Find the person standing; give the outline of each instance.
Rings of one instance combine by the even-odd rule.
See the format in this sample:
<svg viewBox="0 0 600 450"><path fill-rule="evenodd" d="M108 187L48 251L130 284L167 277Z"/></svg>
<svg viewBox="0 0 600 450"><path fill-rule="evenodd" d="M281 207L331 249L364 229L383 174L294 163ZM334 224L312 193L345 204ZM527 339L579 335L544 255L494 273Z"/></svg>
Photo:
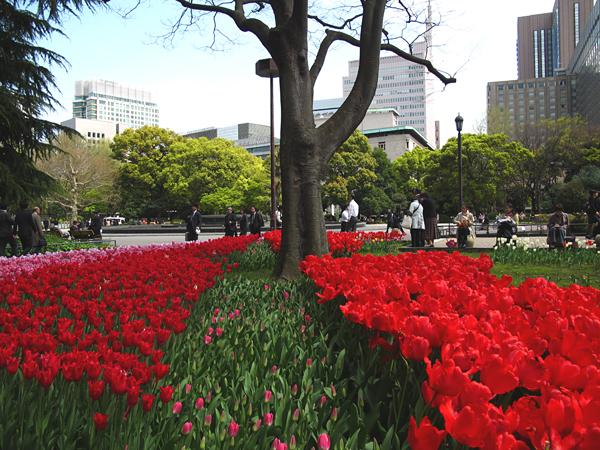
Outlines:
<svg viewBox="0 0 600 450"><path fill-rule="evenodd" d="M390 207L388 207L387 218L387 226L386 233L389 233L390 228L394 229L394 216L392 211Z"/></svg>
<svg viewBox="0 0 600 450"><path fill-rule="evenodd" d="M431 198L427 192L423 192L421 195L423 209L423 213L425 224L425 230L424 235L425 247L433 247L435 239L438 239L437 216L436 208L434 200Z"/></svg>
<svg viewBox="0 0 600 450"><path fill-rule="evenodd" d="M264 221L260 212L255 206L251 206L251 218L250 233L256 235L261 236L261 230L264 225Z"/></svg>
<svg viewBox="0 0 600 450"><path fill-rule="evenodd" d="M40 240L43 236L43 230L42 221L40 215L40 208L36 206L33 210L32 216L34 221L35 226L34 229L35 233L33 235L33 250L32 248L33 253L39 253L42 247L40 244Z"/></svg>
<svg viewBox="0 0 600 450"><path fill-rule="evenodd" d="M188 240L192 241L196 241L201 231L202 221L200 212L198 210L198 203L192 203L192 211L189 217L188 222L187 228L188 234Z"/></svg>
<svg viewBox="0 0 600 450"><path fill-rule="evenodd" d="M22 256L26 255L31 251L33 244L33 235L36 229L31 212L27 210L28 206L28 202L24 200L20 202L21 211L16 214L15 221L13 228L13 235L18 235L22 246Z"/></svg>
<svg viewBox="0 0 600 450"><path fill-rule="evenodd" d="M341 232L345 232L348 231L349 213L349 205L345 205L340 219L341 225Z"/></svg>
<svg viewBox="0 0 600 450"><path fill-rule="evenodd" d="M358 220L359 214L359 206L355 200L355 195L350 193L349 212L349 219L347 227L347 231L352 232L356 232L356 228Z"/></svg>
<svg viewBox="0 0 600 450"><path fill-rule="evenodd" d="M237 233L237 224L236 217L233 211L232 207L229 207L227 211L229 211L225 217L225 222L224 226L225 230L225 236L230 237L234 237Z"/></svg>
<svg viewBox="0 0 600 450"><path fill-rule="evenodd" d="M282 206L280 205L279 204L275 213L276 223L276 229L281 229L282 227Z"/></svg>
<svg viewBox="0 0 600 450"><path fill-rule="evenodd" d="M94 232L94 238L99 237L101 237L102 227L103 222L100 216L98 211L94 211L94 216L91 221L91 224L89 228Z"/></svg>
<svg viewBox="0 0 600 450"><path fill-rule="evenodd" d="M245 208L241 208L240 211L240 216L239 225L240 229L239 234L241 236L245 236L248 232L248 218L245 212Z"/></svg>
<svg viewBox="0 0 600 450"><path fill-rule="evenodd" d="M593 237L592 230L595 226L599 219L597 212L596 206L598 195L598 191L594 190L591 190L588 200L585 206L585 210L588 220L586 235L588 239Z"/></svg>
<svg viewBox="0 0 600 450"><path fill-rule="evenodd" d="M11 251L11 256L17 256L17 242L13 230L13 226L15 225L15 221L7 211L8 206L7 202L2 201L0 204L0 257L5 257L6 244L10 245Z"/></svg>
<svg viewBox="0 0 600 450"><path fill-rule="evenodd" d="M423 206L419 203L419 198L415 193L412 198L412 201L409 207L409 212L412 216L411 235L411 246L414 248L420 247L424 247L424 241L423 237L425 228L425 224L423 214Z"/></svg>

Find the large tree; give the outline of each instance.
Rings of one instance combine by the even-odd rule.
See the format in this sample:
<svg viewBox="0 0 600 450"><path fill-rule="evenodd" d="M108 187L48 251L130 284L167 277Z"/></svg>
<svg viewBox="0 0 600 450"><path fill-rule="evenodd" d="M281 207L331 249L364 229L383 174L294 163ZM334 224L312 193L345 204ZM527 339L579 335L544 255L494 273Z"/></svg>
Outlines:
<svg viewBox="0 0 600 450"><path fill-rule="evenodd" d="M75 14L85 6L93 8L104 3L96 0L0 0L0 198L14 202L21 198L32 198L44 193L53 186L52 179L36 168L35 161L46 157L60 149L54 144L60 132L72 136L76 133L71 129L40 118L57 106L52 91L55 87L55 80L51 70L52 66L64 68L67 62L59 55L38 45L39 41L50 38L54 33L59 33L62 16Z"/></svg>
<svg viewBox="0 0 600 450"><path fill-rule="evenodd" d="M56 151L46 159L38 161L37 167L46 174L53 178L60 186L59 190L43 197L48 203L57 203L62 209L71 212L71 221L75 221L77 217L85 208L108 203L113 192L117 171L116 162L109 157L110 151L107 143L101 143L90 142L77 137L71 139L64 135L60 135L55 144L62 151Z"/></svg>
<svg viewBox="0 0 600 450"><path fill-rule="evenodd" d="M358 126L368 110L376 90L379 76L379 58L382 50L402 56L408 61L422 66L444 83L452 83L454 79L439 72L428 59L427 53L421 57L414 55L412 43L423 36L401 34L417 24L425 24L426 10L414 15L407 3L388 0L347 0L340 6L325 6L305 0L281 0L259 1L238 0L227 2L177 0L184 9L174 28L205 29L205 23L219 24L218 16L230 19L241 31L252 33L267 51L278 67L281 105L281 144L280 149L283 201L286 211L280 254L275 271L276 276L289 279L300 275L298 264L309 254L321 255L328 252L327 237L323 220L320 184L328 161ZM335 42L342 42L359 48L359 66L356 80L351 92L336 113L320 127L315 128L313 114L313 99L314 87L325 61L329 49ZM220 30L215 30L214 36L218 36ZM317 46L311 49L309 41ZM427 20L427 28L431 28L431 23ZM404 46L404 51L395 44Z"/></svg>

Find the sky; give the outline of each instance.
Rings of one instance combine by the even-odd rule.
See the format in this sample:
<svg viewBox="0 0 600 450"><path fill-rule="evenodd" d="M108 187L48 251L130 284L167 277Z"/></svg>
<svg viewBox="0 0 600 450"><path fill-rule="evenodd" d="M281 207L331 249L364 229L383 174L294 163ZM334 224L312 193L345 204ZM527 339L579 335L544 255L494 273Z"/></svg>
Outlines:
<svg viewBox="0 0 600 450"><path fill-rule="evenodd" d="M110 0L110 9L94 12L85 11L79 18L70 17L63 24L64 37L56 34L44 45L65 57L69 64L68 70L53 68L58 90L54 95L63 106L47 117L51 120L60 122L71 118L75 81L96 77L156 89L160 115L160 126L180 133L210 127L224 127L247 122L269 125L269 80L255 76L255 61L269 58L268 54L251 34L237 32L227 20L222 19L221 28L233 42L221 51L206 50L212 39L210 21L204 30L191 30L184 34L180 33L166 45L157 37L168 32L170 23L178 16L178 4L173 0L145 0L135 11L123 18L126 8L135 3L122 0ZM442 144L456 134L454 119L459 112L464 119L463 132L471 132L484 117L486 104L486 86L488 82L517 79L516 53L517 17L550 12L555 0L432 0L435 17L442 17L442 25L434 29L435 67L457 77L457 83L444 87L440 81L435 95L436 117L440 122ZM359 58L357 50L348 45L337 45L328 55L323 69L315 87L314 100L343 97L342 77L348 75L348 61ZM275 135L279 136L280 112L277 81L275 84ZM228 42L221 36L218 42Z"/></svg>

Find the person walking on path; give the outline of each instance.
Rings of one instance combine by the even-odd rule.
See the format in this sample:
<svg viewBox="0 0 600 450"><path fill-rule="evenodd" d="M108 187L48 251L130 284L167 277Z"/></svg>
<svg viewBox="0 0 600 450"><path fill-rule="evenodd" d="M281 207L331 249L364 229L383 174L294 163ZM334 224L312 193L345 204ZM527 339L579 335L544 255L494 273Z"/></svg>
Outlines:
<svg viewBox="0 0 600 450"><path fill-rule="evenodd" d="M262 215L258 209L254 205L251 208L251 222L250 227L251 234L261 236L261 230L264 225L264 221Z"/></svg>
<svg viewBox="0 0 600 450"><path fill-rule="evenodd" d="M359 214L359 206L355 199L355 195L350 193L349 212L349 219L347 227L347 231L352 232L356 232L356 228L358 220Z"/></svg>
<svg viewBox="0 0 600 450"><path fill-rule="evenodd" d="M31 213L28 209L28 202L24 200L20 202L21 211L16 214L15 221L13 228L13 235L18 235L22 246L22 256L27 255L31 250L33 246L33 237L36 227Z"/></svg>
<svg viewBox="0 0 600 450"><path fill-rule="evenodd" d="M245 208L241 208L240 210L239 231L239 235L241 236L245 236L248 232L248 218L245 211Z"/></svg>
<svg viewBox="0 0 600 450"><path fill-rule="evenodd" d="M32 215L35 225L33 237L33 250L32 248L33 253L38 253L42 250L42 245L40 245L40 239L43 238L43 230L42 221L40 215L40 208L36 206L32 211L33 211Z"/></svg>
<svg viewBox="0 0 600 450"><path fill-rule="evenodd" d="M421 195L423 209L423 213L425 224L425 230L424 235L425 247L432 247L435 239L438 239L439 235L438 236L437 217L436 206L434 201L427 192L423 192Z"/></svg>
<svg viewBox="0 0 600 450"><path fill-rule="evenodd" d="M95 211L94 216L92 219L91 223L90 228L94 233L94 238L99 237L101 237L102 230L102 226L103 222L99 215L99 211Z"/></svg>
<svg viewBox="0 0 600 450"><path fill-rule="evenodd" d="M15 221L7 211L8 203L3 200L0 204L0 257L5 257L6 244L10 245L11 251L11 256L17 256L17 242L13 230L13 226L15 225Z"/></svg>
<svg viewBox="0 0 600 450"><path fill-rule="evenodd" d="M394 216L392 211L390 207L388 207L387 218L387 224L386 233L389 233L389 230L394 228Z"/></svg>
<svg viewBox="0 0 600 450"><path fill-rule="evenodd" d="M187 229L188 233L188 240L193 241L198 241L198 235L200 234L202 225L202 220L200 212L198 210L198 203L192 203L192 211L188 219Z"/></svg>
<svg viewBox="0 0 600 450"><path fill-rule="evenodd" d="M411 246L414 248L420 247L424 247L424 236L425 224L423 214L423 206L419 202L419 198L416 194L412 196L412 201L409 207L409 213L412 217L411 234Z"/></svg>
<svg viewBox="0 0 600 450"><path fill-rule="evenodd" d="M229 207L227 211L229 211L225 217L225 222L224 226L225 230L225 236L234 237L237 233L237 224L236 217L233 211L232 207Z"/></svg>

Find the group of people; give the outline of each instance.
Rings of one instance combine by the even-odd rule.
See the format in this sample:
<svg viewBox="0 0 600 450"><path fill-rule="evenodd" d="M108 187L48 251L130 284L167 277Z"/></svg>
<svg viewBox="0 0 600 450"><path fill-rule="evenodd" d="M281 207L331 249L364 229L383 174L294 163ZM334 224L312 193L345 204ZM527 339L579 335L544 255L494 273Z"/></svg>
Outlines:
<svg viewBox="0 0 600 450"><path fill-rule="evenodd" d="M356 232L357 225L359 218L359 206L355 198L355 194L350 194L349 199L349 205L344 205L341 217L340 216L341 228L341 232Z"/></svg>
<svg viewBox="0 0 600 450"><path fill-rule="evenodd" d="M37 254L45 244L44 231L40 214L40 208L36 206L30 211L28 210L29 204L24 200L20 202L21 210L13 217L7 211L9 204L4 201L0 202L0 256L5 256L6 246L9 245L11 250L11 256L17 256L18 246L16 239L18 235L21 242L22 250L22 255L27 255L32 251Z"/></svg>
<svg viewBox="0 0 600 450"><path fill-rule="evenodd" d="M410 205L406 214L411 217L410 223L411 247L433 247L435 239L438 239L439 235L437 224L438 220L435 202L427 192L421 192L419 188L415 188L412 196ZM409 222L406 218L405 223Z"/></svg>
<svg viewBox="0 0 600 450"><path fill-rule="evenodd" d="M257 207L251 206L250 217L246 214L246 210L242 207L239 212L239 220L234 212L232 207L228 207L225 217L223 227L225 231L225 236L231 237L244 236L248 233L260 236L261 230L264 226L264 221L263 216ZM186 240L193 241L197 241L202 228L202 217L197 203L192 203L192 213L187 217ZM276 214L276 219L277 227L281 229L282 219L282 211L280 205Z"/></svg>

